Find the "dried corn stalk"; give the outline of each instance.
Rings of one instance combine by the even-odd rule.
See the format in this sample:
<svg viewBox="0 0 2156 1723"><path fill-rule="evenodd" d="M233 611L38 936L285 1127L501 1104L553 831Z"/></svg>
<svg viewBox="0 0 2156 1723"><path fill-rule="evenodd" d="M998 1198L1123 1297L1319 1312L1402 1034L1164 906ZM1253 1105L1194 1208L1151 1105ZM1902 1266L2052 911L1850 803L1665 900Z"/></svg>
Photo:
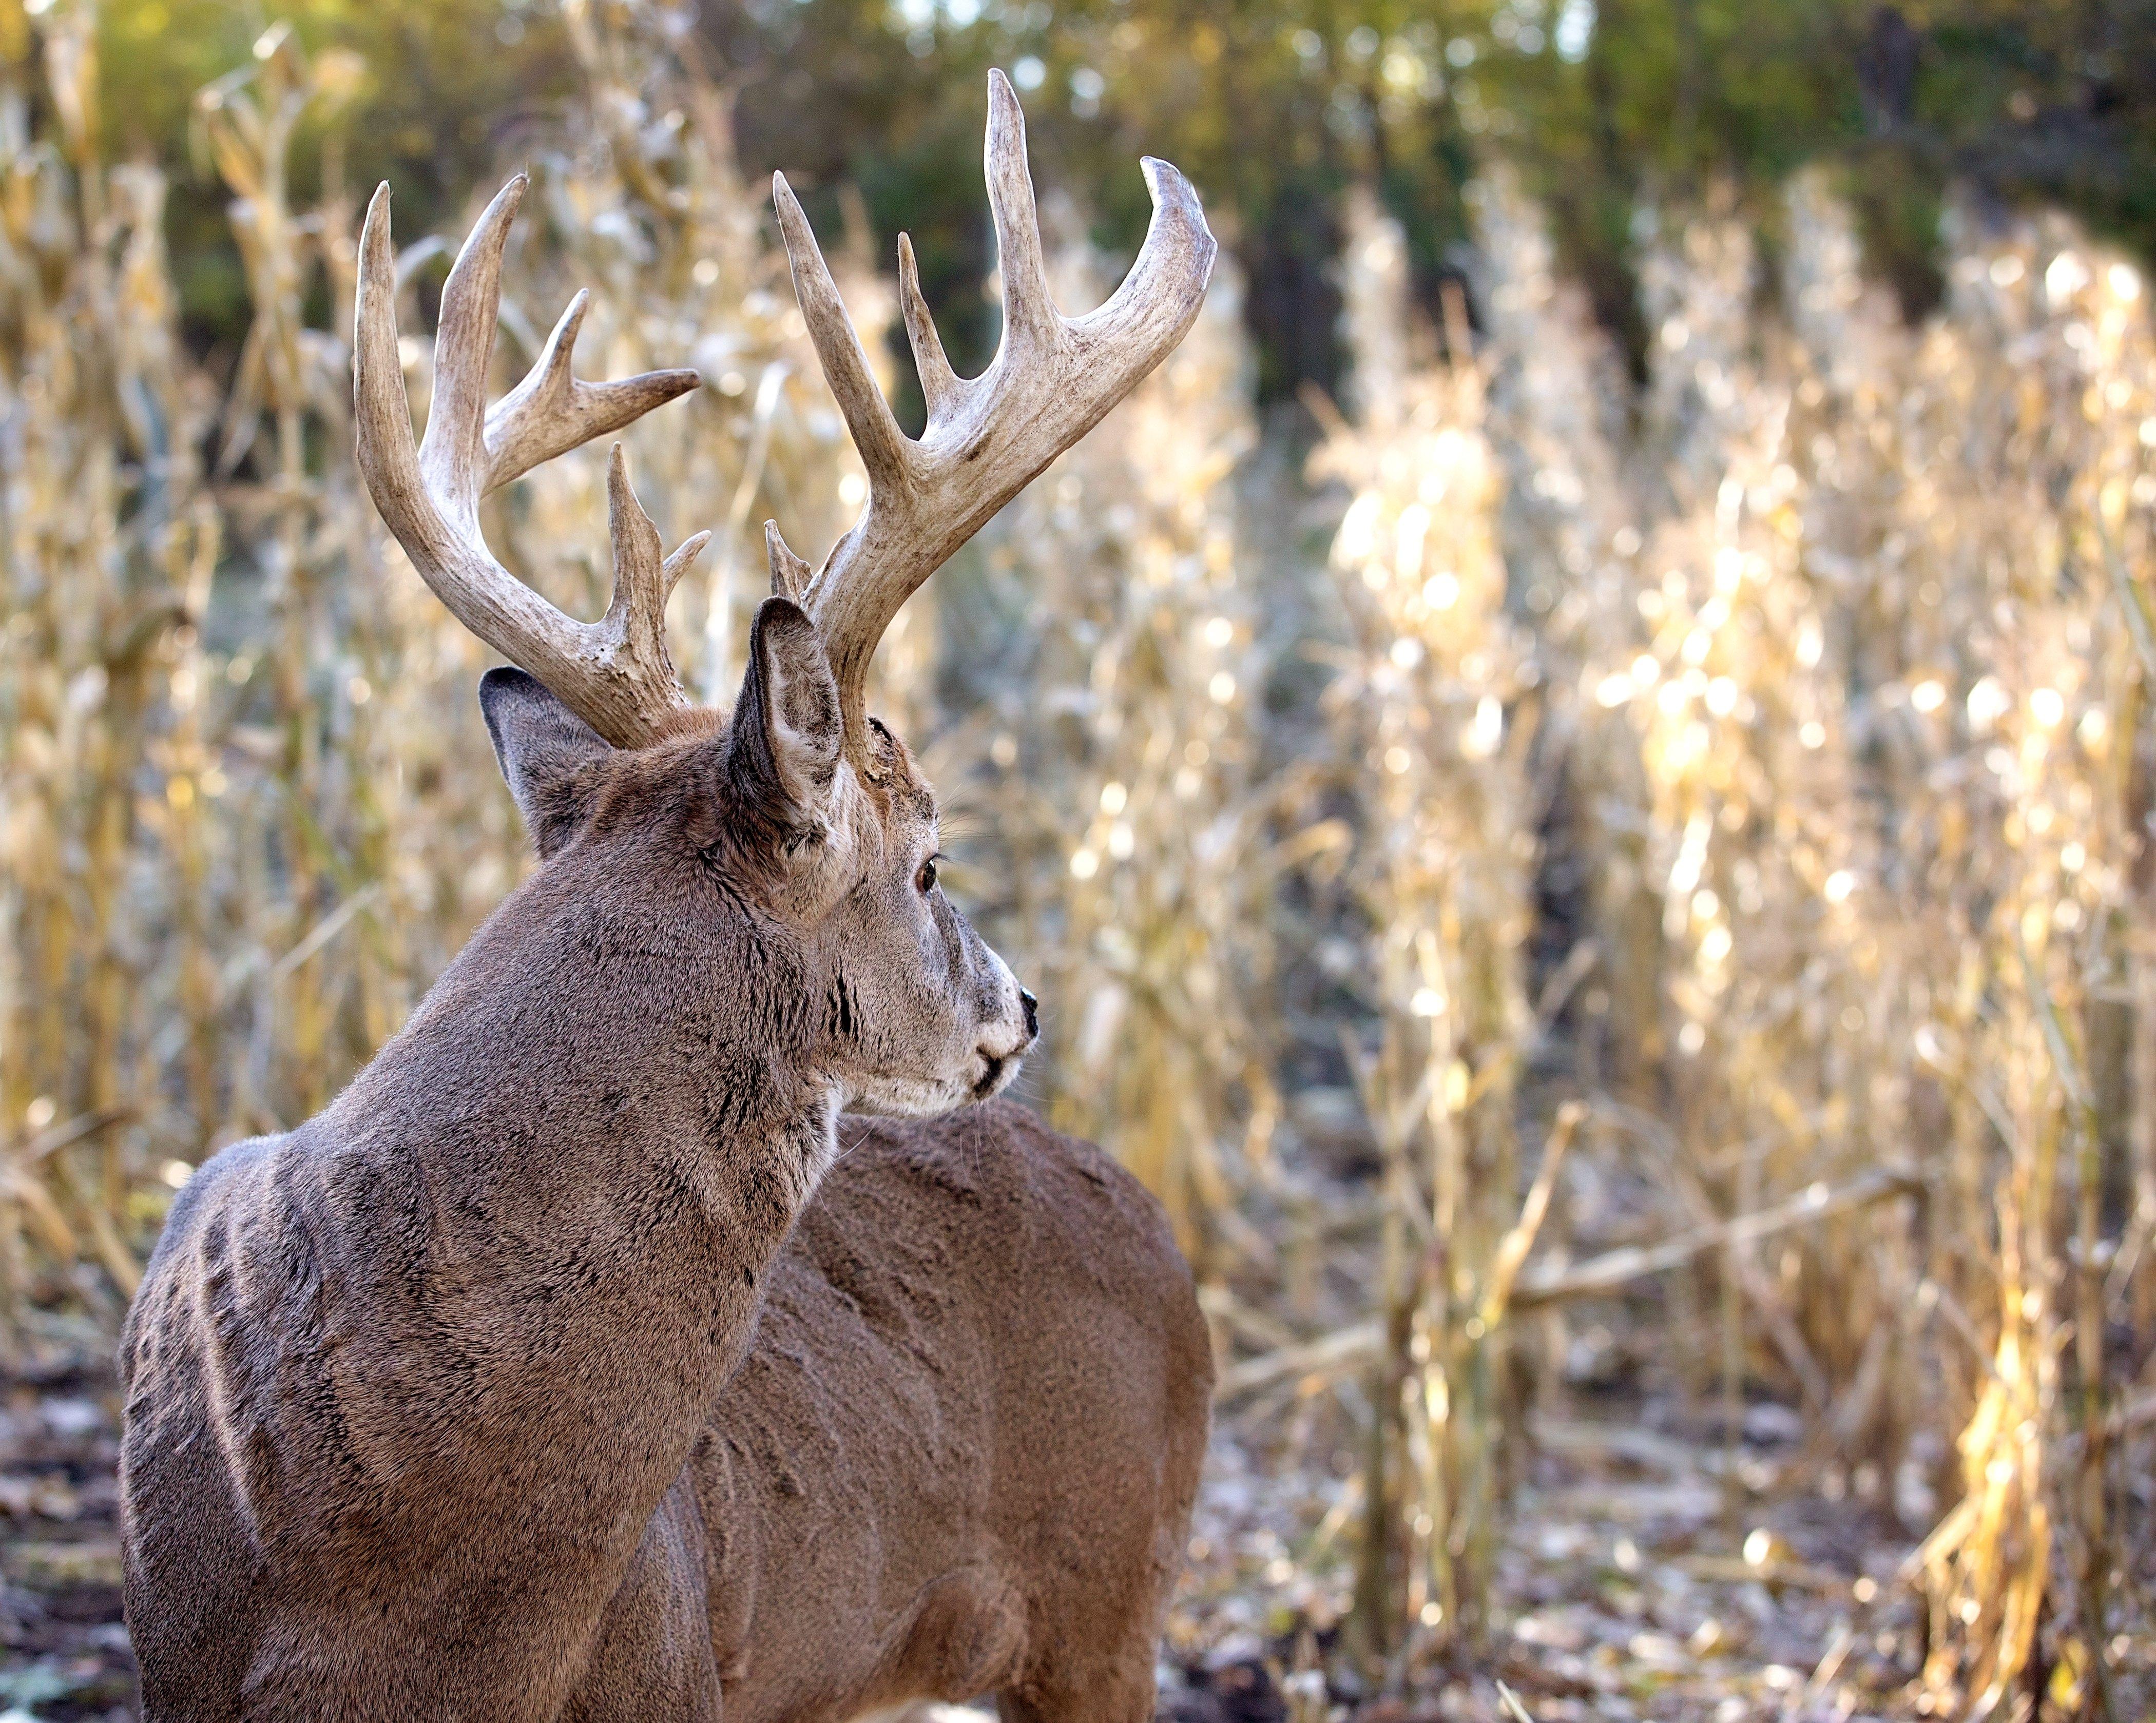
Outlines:
<svg viewBox="0 0 2156 1723"><path fill-rule="evenodd" d="M1246 1122L1267 1107L1265 851L1273 803L1259 777L1257 720L1265 664L1253 594L1237 578L1235 474L1254 438L1237 282L1224 267L1217 272L1199 321L1178 350L1084 443L1059 460L985 536L992 594L1023 613L986 749L992 768L957 806L958 824L994 828L994 859L966 871L966 889L1008 894L990 912L1006 947L1040 965L1048 1055L1034 1078L1056 1124L1101 1140L1165 1200L1187 1247L1212 1246L1235 1218L1223 1169ZM1054 273L1058 301L1068 310L1098 302L1112 274L1079 236L1070 210L1050 208L1045 220L1064 234ZM977 758L984 717L975 714L964 746Z"/></svg>
<svg viewBox="0 0 2156 1723"><path fill-rule="evenodd" d="M1332 547L1332 566L1358 639L1357 659L1331 694L1360 800L1360 838L1350 874L1369 933L1368 997L1377 1041L1350 1048L1384 1171L1378 1294L1388 1340L1374 1387L1364 1494L1367 1519L1355 1607L1366 1649L1405 1658L1481 1629L1495 1547L1503 1408L1504 1243L1517 1216L1515 1094L1529 1017L1522 985L1536 846L1526 769L1532 726L1519 718L1538 674L1527 639L1510 615L1499 533L1504 476L1485 430L1486 379L1460 316L1442 363L1416 341L1405 301L1404 244L1397 229L1365 206L1350 224L1347 320L1358 351L1359 423L1334 428L1313 466L1354 493Z"/></svg>

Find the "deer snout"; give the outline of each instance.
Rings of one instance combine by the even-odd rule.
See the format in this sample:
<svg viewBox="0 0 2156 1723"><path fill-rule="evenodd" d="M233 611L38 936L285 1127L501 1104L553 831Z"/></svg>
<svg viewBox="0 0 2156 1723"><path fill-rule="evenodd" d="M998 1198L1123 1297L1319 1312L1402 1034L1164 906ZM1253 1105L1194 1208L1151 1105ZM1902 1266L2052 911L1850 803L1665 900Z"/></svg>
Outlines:
<svg viewBox="0 0 2156 1723"><path fill-rule="evenodd" d="M973 1100L985 1100L1004 1087L1039 1035L1038 999L1019 983L999 957L991 953L998 986L991 1020L984 1024L976 1044L977 1073L971 1085Z"/></svg>
<svg viewBox="0 0 2156 1723"><path fill-rule="evenodd" d="M1038 1002L1028 990L1014 987L1019 1009L1014 1013L1006 1004L981 1031L976 1045L978 1054L993 1064L1016 1061L1033 1046L1039 1036Z"/></svg>

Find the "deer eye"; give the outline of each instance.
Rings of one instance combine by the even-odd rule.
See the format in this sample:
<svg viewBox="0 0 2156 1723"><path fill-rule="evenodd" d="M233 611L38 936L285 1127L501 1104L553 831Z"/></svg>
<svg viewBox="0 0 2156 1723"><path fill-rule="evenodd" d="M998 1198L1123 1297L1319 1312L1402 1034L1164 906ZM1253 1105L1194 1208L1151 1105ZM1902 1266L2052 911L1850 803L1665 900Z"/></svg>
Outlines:
<svg viewBox="0 0 2156 1723"><path fill-rule="evenodd" d="M922 861L916 877L916 888L925 895L934 890L937 880L937 864L940 855L932 854Z"/></svg>

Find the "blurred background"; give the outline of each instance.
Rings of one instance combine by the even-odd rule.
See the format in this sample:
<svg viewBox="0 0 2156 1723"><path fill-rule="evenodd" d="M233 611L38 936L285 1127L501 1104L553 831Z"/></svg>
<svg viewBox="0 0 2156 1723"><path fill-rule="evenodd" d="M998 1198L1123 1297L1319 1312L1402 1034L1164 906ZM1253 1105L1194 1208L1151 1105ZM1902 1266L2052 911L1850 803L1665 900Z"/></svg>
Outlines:
<svg viewBox="0 0 2156 1723"><path fill-rule="evenodd" d="M1447 1719L2145 1718L2156 1703L2156 4L1717 0L0 0L0 1718L131 1715L114 1520L112 1338L170 1196L217 1146L306 1117L367 1059L529 863L473 697L485 663L382 533L352 465L348 346L358 212L378 178L396 186L408 382L424 415L434 305L457 238L508 172L535 176L508 264L498 367L511 380L578 286L593 289L586 374L693 363L706 387L628 433L639 493L667 536L718 535L672 609L674 656L709 699L731 699L767 516L820 556L866 494L795 310L762 184L777 167L802 191L903 419L921 413L894 331L893 237L905 227L960 370L986 362L999 320L979 161L987 67L1019 85L1061 305L1105 297L1144 228L1142 151L1188 171L1224 244L1207 310L1176 356L917 596L880 653L879 707L916 746L950 810L951 888L1045 1002L1030 1104L1116 1152L1163 1198L1199 1273L1221 1362L1214 1456L1163 1659L1163 1714L1190 1723ZM589 616L607 590L602 456L587 450L495 500L490 540L551 598Z"/></svg>

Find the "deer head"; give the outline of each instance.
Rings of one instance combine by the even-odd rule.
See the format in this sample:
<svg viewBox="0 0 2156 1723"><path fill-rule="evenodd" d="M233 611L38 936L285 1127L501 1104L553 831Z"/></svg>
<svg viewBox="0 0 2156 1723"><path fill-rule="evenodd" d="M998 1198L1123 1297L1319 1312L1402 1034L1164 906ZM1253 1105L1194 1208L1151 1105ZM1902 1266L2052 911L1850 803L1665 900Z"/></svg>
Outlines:
<svg viewBox="0 0 2156 1723"><path fill-rule="evenodd" d="M773 592L756 615L742 690L729 719L691 705L667 654L664 613L670 593L709 537L701 532L665 556L615 445L608 484L615 590L602 619L582 623L552 607L494 558L479 528L480 499L543 461L625 424L697 383L685 369L595 385L572 374L572 351L587 300L577 295L526 379L490 409L485 401L506 238L526 186L521 175L498 193L466 241L444 286L437 336L434 406L415 449L398 364L388 187L377 191L362 233L355 363L358 462L377 508L424 579L463 624L520 669L490 672L480 693L490 736L565 913L599 902L625 915L747 916L753 925L700 976L665 977L669 997L728 988L781 1054L867 1111L933 1112L999 1090L1035 1035L1034 1003L937 888L935 800L900 740L865 713L865 679L877 642L907 597L1023 486L1091 428L1175 346L1195 319L1216 249L1194 191L1172 166L1144 161L1156 213L1132 274L1106 305L1076 320L1059 314L1047 291L1019 106L1001 73L990 74L986 166L1004 286L1005 329L995 361L970 381L951 371L921 295L909 243L899 240L901 308L929 413L921 438L903 435L880 392L803 213L782 176L773 178L778 217L808 330L870 479L865 512L815 572L767 525Z"/></svg>

